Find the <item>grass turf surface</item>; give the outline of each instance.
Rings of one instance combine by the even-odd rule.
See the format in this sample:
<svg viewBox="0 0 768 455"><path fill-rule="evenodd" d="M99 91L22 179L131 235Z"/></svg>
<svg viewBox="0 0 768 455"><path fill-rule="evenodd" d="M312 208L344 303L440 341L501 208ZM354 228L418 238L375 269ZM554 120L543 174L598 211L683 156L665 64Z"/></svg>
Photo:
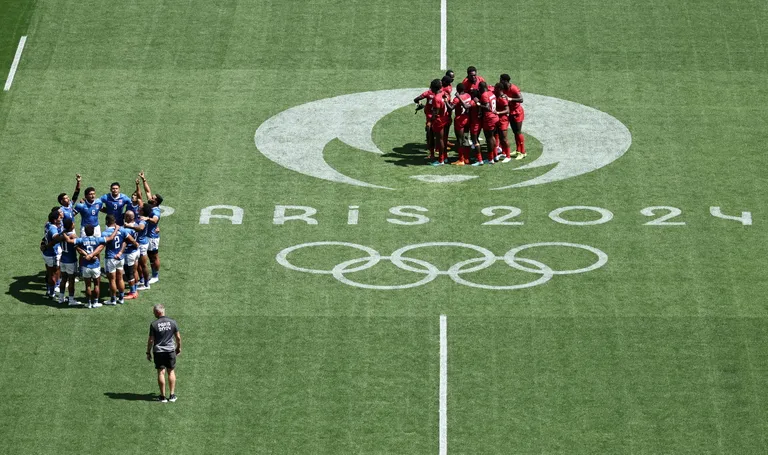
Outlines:
<svg viewBox="0 0 768 455"><path fill-rule="evenodd" d="M326 147L326 159L350 176L400 188L392 192L332 184L278 167L255 150L252 134L264 120L292 106L327 97L375 89L419 87L439 74L439 11L436 2L388 2L370 5L325 1L290 4L267 2L135 2L119 5L88 1L0 2L0 72L9 67L20 35L30 35L12 91L0 94L0 153L3 159L0 271L6 292L0 295L0 390L0 438L7 453L82 453L151 451L159 431L181 452L322 453L434 453L437 449L437 315L449 315L449 452L453 453L766 453L766 291L765 170L766 112L765 6L758 2L653 2L519 3L511 13L511 26L498 21L507 4L449 4L449 63L458 73L472 63L490 80L507 71L524 91L563 98L606 111L632 131L633 146L621 159L593 173L552 184L501 192L487 190L507 169L460 170L482 178L449 187L416 183L406 176L430 173L404 145L421 143L420 119L408 107L385 117L374 130L374 140L390 158L358 153L337 141ZM162 282L127 306L92 311L61 309L43 301L37 244L44 215L60 191L71 191L76 171L101 192L116 179L126 188L141 168L176 213L162 221ZM500 254L518 244L549 241L581 243L601 248L611 258L605 267L521 291L494 292L457 285L444 276L414 290L373 291L350 288L327 276L288 271L274 262L277 252L296 243L331 240L358 243L388 254L405 245L431 241L465 241ZM152 304L162 302L180 323L186 346L179 363L179 402L163 408L146 400L157 388L142 353ZM547 217L551 209L588 204L612 210L615 219L600 226L564 226ZM199 224L200 209L218 204L238 205L246 211L243 225ZM317 225L271 223L276 203L318 208ZM640 209L661 204L681 208L686 226L648 227ZM485 226L481 209L495 204L521 207L523 226ZM426 206L431 222L420 226L394 226L388 208L403 205ZM354 277L380 284L413 281L416 276L383 265ZM444 268L473 256L462 250L443 248L412 253ZM585 267L592 258L567 252L529 252L554 267ZM295 257L326 269L351 256L349 251L328 249ZM499 284L532 279L498 265L471 278ZM753 226L710 216L710 205L730 214L752 211ZM360 225L347 226L347 206L360 205ZM515 43L500 55L491 44L500 41ZM541 147L529 137L534 154Z"/></svg>

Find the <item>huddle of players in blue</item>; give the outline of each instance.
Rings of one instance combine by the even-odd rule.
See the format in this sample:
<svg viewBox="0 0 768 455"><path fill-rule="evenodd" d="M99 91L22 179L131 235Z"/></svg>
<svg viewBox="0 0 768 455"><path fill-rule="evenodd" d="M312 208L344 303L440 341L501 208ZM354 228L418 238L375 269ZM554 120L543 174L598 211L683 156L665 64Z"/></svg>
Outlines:
<svg viewBox="0 0 768 455"><path fill-rule="evenodd" d="M53 208L49 214L40 248L46 265L46 296L68 306L80 306L75 299L75 284L78 276L84 280L88 308L97 308L103 306L99 300L101 269L100 254L105 251L104 271L109 279L110 291L110 300L104 303L108 305L122 304L126 300L138 298L138 291L149 290L151 285L159 280L159 243L160 233L158 225L161 212L159 207L163 200L162 196L152 193L143 171L136 180L136 189L130 197L120 192L120 185L117 181L110 186L110 192L97 199L95 189L91 187L86 188L84 200L74 203L80 193L81 175L76 175L77 183L71 199L66 193L61 193L58 198L59 206ZM99 213L105 213L106 228L103 233L99 224ZM75 233L75 218L80 215L80 234ZM142 185L146 196L146 203L142 195Z"/></svg>

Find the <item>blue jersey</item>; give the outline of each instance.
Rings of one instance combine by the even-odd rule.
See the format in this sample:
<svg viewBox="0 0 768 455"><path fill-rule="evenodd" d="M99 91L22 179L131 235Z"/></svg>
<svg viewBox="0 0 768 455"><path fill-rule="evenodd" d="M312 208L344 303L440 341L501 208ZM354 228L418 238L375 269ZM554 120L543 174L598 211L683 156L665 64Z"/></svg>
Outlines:
<svg viewBox="0 0 768 455"><path fill-rule="evenodd" d="M147 236L150 238L159 238L160 234L157 226L159 222L160 217L160 209L157 207L152 207L152 217L158 217L158 222L154 223L150 221L146 221L147 225L148 232Z"/></svg>
<svg viewBox="0 0 768 455"><path fill-rule="evenodd" d="M90 236L88 237L81 237L76 239L75 245L80 247L84 250L89 254L95 251L99 245L103 245L107 242L104 237L96 237ZM83 260L83 265L87 268L99 268L100 264L99 257L95 256L92 260L89 261Z"/></svg>
<svg viewBox="0 0 768 455"><path fill-rule="evenodd" d="M126 211L131 210L134 214L134 219L138 219L139 216L141 216L141 208L138 204L134 205L135 204L131 203L127 206Z"/></svg>
<svg viewBox="0 0 768 455"><path fill-rule="evenodd" d="M119 253L123 243L124 243L127 233L124 228L118 228L119 232L114 238L114 239L106 243L106 259L116 259L117 254ZM103 233L103 238L109 237L114 231L116 227L108 227Z"/></svg>
<svg viewBox="0 0 768 455"><path fill-rule="evenodd" d="M62 250L61 263L67 263L69 264L77 262L77 253L75 245L64 242L62 242ZM76 234L72 230L69 234Z"/></svg>
<svg viewBox="0 0 768 455"><path fill-rule="evenodd" d="M136 232L131 229L127 228L120 228L121 231L120 235L122 235L124 239L129 236L136 239ZM134 244L126 243L124 252L126 255L135 252L138 248L138 246L134 246Z"/></svg>
<svg viewBox="0 0 768 455"><path fill-rule="evenodd" d="M97 199L91 204L86 201L79 203L75 205L75 211L81 215L81 226L98 226L99 222L98 219L99 213L103 205L102 200Z"/></svg>
<svg viewBox="0 0 768 455"><path fill-rule="evenodd" d="M75 210L75 206L74 204L71 200L69 206L61 206L60 209L62 211L63 215L63 219L70 219L74 220L74 217L76 213Z"/></svg>
<svg viewBox="0 0 768 455"><path fill-rule="evenodd" d="M47 243L50 243L56 235L60 234L61 230L54 224L46 223L45 228L45 234L44 238ZM55 243L43 251L43 255L50 257L57 256L61 251L61 247L59 243Z"/></svg>
<svg viewBox="0 0 768 455"><path fill-rule="evenodd" d="M133 226L141 229L137 231L133 229L128 229L132 236L138 244L144 245L148 244L147 231L147 226L146 222L139 220L138 222L134 222Z"/></svg>
<svg viewBox="0 0 768 455"><path fill-rule="evenodd" d="M130 207L131 203L131 199L121 192L117 198L112 197L111 192L102 196L100 200L104 205L107 214L110 214L114 216L118 225L123 225L123 218L126 207Z"/></svg>

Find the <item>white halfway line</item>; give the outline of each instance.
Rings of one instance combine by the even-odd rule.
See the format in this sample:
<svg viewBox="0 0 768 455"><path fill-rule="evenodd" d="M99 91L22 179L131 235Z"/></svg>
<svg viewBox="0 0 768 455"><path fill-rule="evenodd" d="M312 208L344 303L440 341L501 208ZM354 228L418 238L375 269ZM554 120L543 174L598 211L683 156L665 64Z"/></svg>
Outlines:
<svg viewBox="0 0 768 455"><path fill-rule="evenodd" d="M441 0L441 12L440 16L441 20L441 37L440 50L441 54L440 59L441 70L447 70L447 0Z"/></svg>
<svg viewBox="0 0 768 455"><path fill-rule="evenodd" d="M13 62L4 87L4 91L9 91L13 81L21 56L23 50L26 42L27 36L22 36L19 42Z"/></svg>
<svg viewBox="0 0 768 455"><path fill-rule="evenodd" d="M447 436L447 404L448 368L447 364L448 358L447 333L447 319L446 315L440 315L440 370L439 393L439 455L447 455L447 445L448 441Z"/></svg>

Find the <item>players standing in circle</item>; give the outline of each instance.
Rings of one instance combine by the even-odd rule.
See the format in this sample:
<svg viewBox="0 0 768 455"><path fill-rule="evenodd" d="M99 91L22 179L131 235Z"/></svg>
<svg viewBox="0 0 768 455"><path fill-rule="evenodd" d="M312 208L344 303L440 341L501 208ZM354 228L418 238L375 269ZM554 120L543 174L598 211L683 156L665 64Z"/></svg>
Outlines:
<svg viewBox="0 0 768 455"><path fill-rule="evenodd" d="M161 214L160 207L163 201L163 197L158 194L152 194L150 187L143 171L139 174L147 197L147 202L151 209L151 215L143 217L142 220L146 222L148 231L147 236L149 240L148 249L148 253L150 264L152 271L152 277L147 285L155 283L159 280L160 263L159 252L160 231L158 225Z"/></svg>
<svg viewBox="0 0 768 455"><path fill-rule="evenodd" d="M108 215L113 215L117 225L122 226L123 224L123 216L125 209L131 205L131 198L120 192L121 188L119 182L115 182L110 185L110 193L102 195L100 199L103 205L101 210Z"/></svg>
<svg viewBox="0 0 768 455"><path fill-rule="evenodd" d="M116 223L115 216L110 214L105 217L107 228L104 232L104 235L110 235L116 233L113 239L106 244L105 271L109 280L110 290L110 301L104 304L111 305L124 304L124 294L125 286L123 278L124 260L124 252L127 244L138 245L127 230L119 227Z"/></svg>
<svg viewBox="0 0 768 455"><path fill-rule="evenodd" d="M486 144L488 152L488 159L485 163L492 164L496 161L496 142L494 136L500 119L496 113L496 98L493 92L488 90L487 83L483 81L478 84L480 97L474 101L479 104L481 113L482 122L482 126L486 140Z"/></svg>
<svg viewBox="0 0 768 455"><path fill-rule="evenodd" d="M469 152L471 143L465 132L466 128L469 123L469 113L474 102L473 102L470 94L465 92L463 84L456 85L456 95L452 102L453 108L456 112L454 123L454 128L458 144L458 160L451 164L462 166L470 163L469 158Z"/></svg>
<svg viewBox="0 0 768 455"><path fill-rule="evenodd" d="M98 308L103 305L99 302L99 280L101 272L100 267L99 255L107 242L111 242L118 233L118 231L114 231L109 237L95 236L95 227L87 224L84 228L85 237L80 237L76 239L64 238L67 243L73 243L77 251L81 255L82 275L85 280L86 290L86 296L88 300L88 308Z"/></svg>
<svg viewBox="0 0 768 455"><path fill-rule="evenodd" d="M497 83L495 87L494 93L496 97L496 113L499 117L499 121L497 130L498 132L497 136L499 140L497 147L497 151L500 147L503 156L497 156L497 162L500 158L504 158L500 162L507 163L511 161L511 155L508 140L509 116L509 102L503 92L503 83Z"/></svg>
<svg viewBox="0 0 768 455"><path fill-rule="evenodd" d="M515 159L520 160L526 157L525 145L524 137L522 133L522 126L524 119L523 98L521 92L517 86L511 83L511 77L507 74L500 75L500 81L503 85L505 95L509 101L510 121L516 144L516 150Z"/></svg>
<svg viewBox="0 0 768 455"><path fill-rule="evenodd" d="M85 191L85 201L76 204L74 210L81 215L81 227L80 236L83 237L87 236L85 227L89 226L93 228L93 236L100 237L101 233L98 217L103 205L103 201L96 199L95 187L88 187Z"/></svg>
<svg viewBox="0 0 768 455"><path fill-rule="evenodd" d="M447 159L447 152L445 146L445 141L444 134L445 128L450 122L450 104L447 100L447 95L442 89L442 85L440 79L434 79L430 85L430 90L434 93L434 97L432 101L432 132L434 136L434 142L436 150L438 154L438 160L432 163L433 166L439 166L444 164Z"/></svg>
<svg viewBox="0 0 768 455"><path fill-rule="evenodd" d="M44 236L41 245L41 249L46 269L46 298L56 299L56 284L59 279L60 265L61 247L58 241L60 230L62 214L59 210L52 210L48 216L48 221L45 226Z"/></svg>
<svg viewBox="0 0 768 455"><path fill-rule="evenodd" d="M76 174L76 185L75 190L71 198L65 193L59 194L58 199L64 219L73 219L76 214L75 209L75 202L79 196L81 183L81 178L80 174Z"/></svg>

